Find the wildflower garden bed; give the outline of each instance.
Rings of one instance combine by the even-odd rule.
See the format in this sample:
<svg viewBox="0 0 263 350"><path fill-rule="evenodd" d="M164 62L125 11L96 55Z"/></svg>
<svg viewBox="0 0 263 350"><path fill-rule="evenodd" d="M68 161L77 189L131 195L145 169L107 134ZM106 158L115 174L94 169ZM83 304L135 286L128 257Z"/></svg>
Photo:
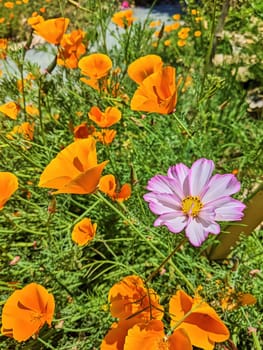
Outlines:
<svg viewBox="0 0 263 350"><path fill-rule="evenodd" d="M262 349L262 333L262 119L262 6L260 1L231 1L181 2L181 13L175 13L165 20L150 16L154 2L143 22L134 15L133 4L103 1L0 1L0 254L0 292L1 322L0 349L74 349L78 350L191 349ZM38 53L50 52L50 60L46 67L26 59L28 51L33 48ZM107 38L109 25L115 44L110 46Z"/></svg>

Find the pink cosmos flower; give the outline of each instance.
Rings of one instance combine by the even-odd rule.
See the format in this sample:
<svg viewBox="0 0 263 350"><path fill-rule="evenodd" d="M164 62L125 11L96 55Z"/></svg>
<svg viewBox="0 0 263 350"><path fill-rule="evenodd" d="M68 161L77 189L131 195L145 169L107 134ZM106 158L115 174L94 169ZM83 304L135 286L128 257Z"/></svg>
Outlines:
<svg viewBox="0 0 263 350"><path fill-rule="evenodd" d="M121 9L128 9L130 6L129 2L127 1L123 1L121 4Z"/></svg>
<svg viewBox="0 0 263 350"><path fill-rule="evenodd" d="M150 179L148 183L147 188L150 192L144 195L144 200L149 202L149 207L152 212L160 216L154 221L154 226L160 226L165 225L172 233L178 233L185 229L186 235L193 246L199 247L205 240L209 233L214 234L219 234L220 230L220 225L215 221L232 221L241 220L245 206L242 202L232 198L230 196L240 190L240 183L233 174L216 175L212 176L214 168L214 161L202 158L193 163L190 169L182 163L169 167L167 176L163 175L157 175Z"/></svg>

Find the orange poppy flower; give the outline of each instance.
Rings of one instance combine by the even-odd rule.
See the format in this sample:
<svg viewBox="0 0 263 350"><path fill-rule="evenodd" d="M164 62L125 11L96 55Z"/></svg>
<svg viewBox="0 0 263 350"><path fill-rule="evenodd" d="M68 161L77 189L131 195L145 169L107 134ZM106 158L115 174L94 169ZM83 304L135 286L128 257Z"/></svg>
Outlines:
<svg viewBox="0 0 263 350"><path fill-rule="evenodd" d="M96 223L92 224L91 219L87 218L84 218L74 226L72 233L72 239L74 242L80 246L86 245L88 243L94 238L96 231L97 225Z"/></svg>
<svg viewBox="0 0 263 350"><path fill-rule="evenodd" d="M22 136L24 139L32 141L33 139L34 128L34 124L30 124L29 122L25 122L20 125L15 126L11 132L7 134L7 138L12 139L14 139L14 135L18 134L22 135Z"/></svg>
<svg viewBox="0 0 263 350"><path fill-rule="evenodd" d="M32 17L28 18L27 23L32 27L33 27L38 24L45 21L43 17L41 15L37 15L37 13L34 15L33 13Z"/></svg>
<svg viewBox="0 0 263 350"><path fill-rule="evenodd" d="M14 3L12 2L5 2L4 5L6 8L10 9L14 8Z"/></svg>
<svg viewBox="0 0 263 350"><path fill-rule="evenodd" d="M180 290L171 298L169 306L169 311L171 318L171 327L174 327L184 318L183 322L179 324L177 329L184 329L188 335L193 345L205 350L210 350L214 349L215 342L223 342L229 338L229 332L227 328L221 320L213 308L209 306L206 302L204 302L198 297L192 298L184 292ZM189 316L185 315L189 313Z"/></svg>
<svg viewBox="0 0 263 350"><path fill-rule="evenodd" d="M87 122L84 122L79 125L75 127L73 132L74 134L74 138L75 140L79 139L88 138L90 136L92 136L95 131L95 130L94 126L89 126L88 127Z"/></svg>
<svg viewBox="0 0 263 350"><path fill-rule="evenodd" d="M146 349L154 349L159 350L163 349L168 350L192 350L192 345L188 336L183 329L175 330L170 336L166 336L164 332L164 326L161 320L151 320L147 323L143 324L136 324L131 328L128 331L127 335L125 339L125 344L123 350Z"/></svg>
<svg viewBox="0 0 263 350"><path fill-rule="evenodd" d="M137 19L133 17L133 10L131 9L127 9L129 10L121 11L120 11L114 14L111 20L112 20L112 22L122 28L126 28L130 26L130 25Z"/></svg>
<svg viewBox="0 0 263 350"><path fill-rule="evenodd" d="M58 65L60 65L73 69L78 67L78 58L86 52L86 48L82 41L85 35L85 33L81 30L75 30L68 34L64 34L60 43L60 47L59 52L57 57L57 61Z"/></svg>
<svg viewBox="0 0 263 350"><path fill-rule="evenodd" d="M18 189L18 181L17 177L13 174L9 172L0 172L0 210L2 210L5 204L16 190Z"/></svg>
<svg viewBox="0 0 263 350"><path fill-rule="evenodd" d="M104 129L100 132L94 132L93 136L97 138L98 140L99 141L104 144L107 145L111 144L115 137L117 132L115 131L117 130L108 129Z"/></svg>
<svg viewBox="0 0 263 350"><path fill-rule="evenodd" d="M124 319L113 323L110 329L104 338L101 345L100 350L124 350L125 342L126 337L130 328L132 328L135 324L143 322L142 321L142 319L137 317L133 317L131 318L126 320Z"/></svg>
<svg viewBox="0 0 263 350"><path fill-rule="evenodd" d="M43 286L35 283L31 283L22 289L14 292L8 299L3 307L2 316L2 324L1 333L6 336L11 337L20 342L27 340L33 335L37 335L39 331L44 325L46 322L50 327L53 318L55 305L54 298Z"/></svg>
<svg viewBox="0 0 263 350"><path fill-rule="evenodd" d="M143 321L148 321L152 318L157 319L162 319L163 315L163 307L159 303L159 297L152 288L147 290L142 279L140 277L133 275L124 278L119 282L112 287L109 292L108 299L110 303L110 311L113 317L117 317L121 320L134 317L139 318Z"/></svg>
<svg viewBox="0 0 263 350"><path fill-rule="evenodd" d="M96 80L106 76L109 72L112 67L112 62L110 58L107 55L99 53L94 53L84 57L79 60L78 66L81 70L81 74L83 74L91 78Z"/></svg>
<svg viewBox="0 0 263 350"><path fill-rule="evenodd" d="M136 60L129 65L128 68L127 72L130 78L136 82L137 84L141 84L145 78L161 69L163 65L163 62L160 56L156 55L148 55L141 57Z"/></svg>
<svg viewBox="0 0 263 350"><path fill-rule="evenodd" d="M32 26L36 33L37 34L43 38L48 42L55 45L59 45L65 32L67 29L69 23L69 19L67 18L61 17L59 18L52 19L41 21L37 24L33 24Z"/></svg>
<svg viewBox="0 0 263 350"><path fill-rule="evenodd" d="M20 108L18 104L14 102L8 102L0 106L0 112L1 112L10 118L15 120L16 118L17 120L17 116L20 110Z"/></svg>
<svg viewBox="0 0 263 350"><path fill-rule="evenodd" d="M110 198L119 202L123 202L123 201L128 199L131 195L131 188L130 184L127 183L123 185L119 191L115 191L117 186L116 181L114 175L109 174L104 176L100 179L99 186L99 190L104 193L108 195Z"/></svg>
<svg viewBox="0 0 263 350"><path fill-rule="evenodd" d="M0 38L0 59L6 59L7 55L8 40L3 38Z"/></svg>
<svg viewBox="0 0 263 350"><path fill-rule="evenodd" d="M26 105L26 110L27 114L31 115L32 116L38 116L39 114L39 109L31 104L32 105Z"/></svg>
<svg viewBox="0 0 263 350"><path fill-rule="evenodd" d="M131 101L131 109L139 111L152 112L163 114L168 114L173 112L175 108L177 101L177 89L175 81L175 68L168 66L150 75L145 79L143 81L139 87L137 88Z"/></svg>
<svg viewBox="0 0 263 350"><path fill-rule="evenodd" d="M104 113L98 107L94 106L94 108L93 106L88 114L89 118L95 122L99 127L104 128L109 127L118 122L121 118L121 114L120 110L115 107L107 107Z"/></svg>
<svg viewBox="0 0 263 350"><path fill-rule="evenodd" d="M89 137L89 138L78 140L70 144L57 155L44 170L40 177L39 186L58 190L53 193L56 194L61 193L82 194L89 194L94 192L97 188L101 174L108 161L105 161L99 164L97 163L96 142L93 138Z"/></svg>

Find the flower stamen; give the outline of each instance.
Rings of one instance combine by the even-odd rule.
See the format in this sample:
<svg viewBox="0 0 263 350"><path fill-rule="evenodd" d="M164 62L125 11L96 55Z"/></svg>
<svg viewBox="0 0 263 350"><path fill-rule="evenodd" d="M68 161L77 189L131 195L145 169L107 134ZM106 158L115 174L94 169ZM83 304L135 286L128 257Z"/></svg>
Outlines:
<svg viewBox="0 0 263 350"><path fill-rule="evenodd" d="M189 216L196 217L199 213L203 206L203 204L201 201L199 196L186 196L182 201L182 209L183 213L188 215Z"/></svg>

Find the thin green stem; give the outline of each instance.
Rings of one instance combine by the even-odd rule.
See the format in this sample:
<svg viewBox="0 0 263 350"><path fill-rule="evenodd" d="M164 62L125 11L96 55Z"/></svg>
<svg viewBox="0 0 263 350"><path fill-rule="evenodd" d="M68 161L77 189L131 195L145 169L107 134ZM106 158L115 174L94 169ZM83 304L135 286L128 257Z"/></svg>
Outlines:
<svg viewBox="0 0 263 350"><path fill-rule="evenodd" d="M205 59L203 75L200 94L198 100L198 102L202 99L203 95L204 88L205 82L208 72L210 64L210 60L213 47L214 37L215 33L215 29L216 11L216 0L213 0L213 8L212 21L210 35L209 44Z"/></svg>
<svg viewBox="0 0 263 350"><path fill-rule="evenodd" d="M132 221L110 202L100 193L98 192L99 193L92 195L97 198L101 198L104 203L114 211L124 220L129 224L132 229L136 232L138 236L150 246L160 257L164 259L166 258L164 254L157 248L155 246L151 241L147 239L141 231L134 225ZM193 292L196 291L194 287L191 283L186 277L178 268L172 261L170 263L178 275Z"/></svg>
<svg viewBox="0 0 263 350"><path fill-rule="evenodd" d="M43 344L47 349L56 350L54 347L39 337L36 339Z"/></svg>
<svg viewBox="0 0 263 350"><path fill-rule="evenodd" d="M174 112L172 115L183 130L186 132L189 137L191 137L191 134L187 128L182 122L176 115Z"/></svg>
<svg viewBox="0 0 263 350"><path fill-rule="evenodd" d="M166 264L172 257L181 247L181 246L188 240L184 237L181 241L172 251L163 261L147 278L145 282L146 283L150 282L154 277L158 274L162 267L164 267Z"/></svg>

